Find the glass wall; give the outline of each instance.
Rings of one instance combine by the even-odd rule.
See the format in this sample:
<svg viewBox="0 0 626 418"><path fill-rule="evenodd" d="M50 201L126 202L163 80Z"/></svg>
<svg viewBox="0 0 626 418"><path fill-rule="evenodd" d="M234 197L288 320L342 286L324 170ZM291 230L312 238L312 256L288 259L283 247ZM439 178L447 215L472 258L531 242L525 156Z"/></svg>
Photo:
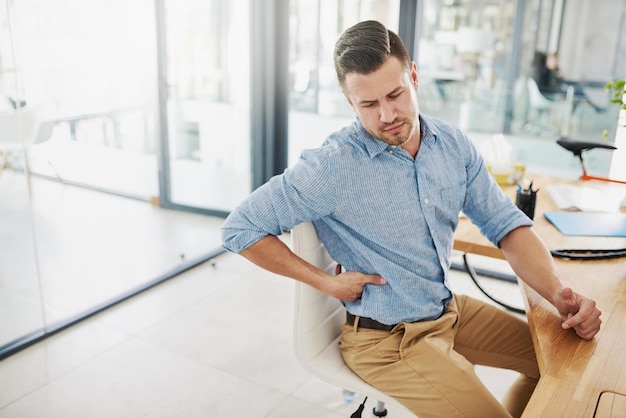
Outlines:
<svg viewBox="0 0 626 418"><path fill-rule="evenodd" d="M218 211L228 211L243 199L251 190L250 145L250 23L248 0L174 1L164 1L164 46L165 65L163 72L167 122L169 181L169 194L166 198L175 204Z"/></svg>
<svg viewBox="0 0 626 418"><path fill-rule="evenodd" d="M510 64L513 54L516 2L488 1L456 1L428 0L423 3L423 12L420 37L418 63L421 89L420 102L424 112L436 115L457 124L466 131L486 130L490 132L500 132L504 122Z"/></svg>
<svg viewBox="0 0 626 418"><path fill-rule="evenodd" d="M156 142L156 47L153 0L127 2L119 0L86 2L77 0L21 0L8 2L12 11L17 67L24 82L19 86L25 103L30 106L46 102L48 109L46 120L53 125L49 134L38 139L38 145L31 150L31 167L34 172L70 183L75 183L142 198L147 200L158 194Z"/></svg>
<svg viewBox="0 0 626 418"><path fill-rule="evenodd" d="M0 318L0 354L13 350L16 345L36 339L177 274L221 252L219 230L222 218L159 208L160 194L159 173L170 183L164 163L159 131L159 83L157 10L154 0L122 1L101 0L86 2L74 0L0 0ZM244 157L235 163L249 165L248 153L239 146L248 142L249 130L245 104L249 74L246 30L235 33L232 10L226 20L226 2L185 2L186 10L170 6L164 20L175 23L169 40L171 86L176 93L171 103L173 153L172 196L188 204L230 208L228 199L218 196L216 183L228 194L235 189L219 169L231 170L234 148ZM209 162L217 170L193 173L185 178L176 163L187 160ZM249 191L249 168L236 167L245 175L232 175ZM201 133L194 140L210 138L212 149L194 147L193 131ZM201 202L184 200L182 190L206 198ZM224 107L235 102L239 113L210 106L213 101ZM240 2L239 14L246 23L248 3ZM227 46L240 48L243 59L227 52ZM190 30L182 40L179 36L185 27ZM191 141L176 136L182 131Z"/></svg>
<svg viewBox="0 0 626 418"><path fill-rule="evenodd" d="M602 131L607 128L611 139L615 134L615 110L595 110L593 105L603 108L607 106L607 95L603 88L605 83L612 78L619 55L616 48L620 40L619 25L623 4L614 1L598 3L557 0L520 0L513 2L498 0L425 0L423 4L418 63L421 85L420 103L423 110L451 121L470 132L491 134L502 133L525 137L551 140L559 136L564 135L600 140ZM555 52L559 53L559 73L569 85L575 86L577 94L568 102L565 93L543 97L537 89L543 86L533 87L536 61L546 62L545 56ZM589 24L588 18L591 6L602 18L595 24ZM537 58L538 54L544 54L542 59ZM605 23L611 28L607 32Z"/></svg>
<svg viewBox="0 0 626 418"><path fill-rule="evenodd" d="M14 58L15 54L10 23L4 2L0 2L0 201L0 319L0 347L6 342L19 338L44 325L44 316L38 277L38 264L30 199L30 183L26 176L16 173L16 167L23 167L25 163L25 149L34 133L33 127L34 119L17 105L22 99ZM10 320L18 317L21 320Z"/></svg>

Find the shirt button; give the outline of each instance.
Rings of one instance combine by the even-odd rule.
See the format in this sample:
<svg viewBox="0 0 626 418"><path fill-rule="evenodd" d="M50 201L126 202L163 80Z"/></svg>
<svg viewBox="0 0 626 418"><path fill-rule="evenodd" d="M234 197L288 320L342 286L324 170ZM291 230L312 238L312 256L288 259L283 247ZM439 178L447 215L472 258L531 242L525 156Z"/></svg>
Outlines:
<svg viewBox="0 0 626 418"><path fill-rule="evenodd" d="M429 200L427 197L424 201L425 204L429 204Z"/></svg>
<svg viewBox="0 0 626 418"><path fill-rule="evenodd" d="M387 151L391 154L393 154L393 150L389 150Z"/></svg>

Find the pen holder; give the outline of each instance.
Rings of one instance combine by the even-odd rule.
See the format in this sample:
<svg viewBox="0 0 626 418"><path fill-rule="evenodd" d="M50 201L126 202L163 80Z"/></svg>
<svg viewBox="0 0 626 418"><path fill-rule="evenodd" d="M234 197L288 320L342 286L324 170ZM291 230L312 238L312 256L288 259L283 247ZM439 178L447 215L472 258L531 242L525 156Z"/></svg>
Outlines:
<svg viewBox="0 0 626 418"><path fill-rule="evenodd" d="M521 210L532 220L534 217L535 208L536 204L537 192L530 190L522 190L516 192L516 206Z"/></svg>

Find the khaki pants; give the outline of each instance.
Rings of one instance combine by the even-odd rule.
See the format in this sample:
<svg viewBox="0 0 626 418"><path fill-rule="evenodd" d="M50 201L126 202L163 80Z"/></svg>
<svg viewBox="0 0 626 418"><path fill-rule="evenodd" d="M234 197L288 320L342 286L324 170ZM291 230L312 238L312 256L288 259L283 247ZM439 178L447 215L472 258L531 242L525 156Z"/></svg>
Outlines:
<svg viewBox="0 0 626 418"><path fill-rule="evenodd" d="M473 417L488 418L520 416L538 381L539 371L527 323L515 316L494 306L463 295L455 295L442 316L436 320L412 323L400 323L389 332L359 328L357 319L353 325L344 324L340 346L344 359L349 367L365 381L397 400L421 418L434 417ZM514 370L522 374L507 394L503 407L480 381L472 366L476 364Z"/></svg>

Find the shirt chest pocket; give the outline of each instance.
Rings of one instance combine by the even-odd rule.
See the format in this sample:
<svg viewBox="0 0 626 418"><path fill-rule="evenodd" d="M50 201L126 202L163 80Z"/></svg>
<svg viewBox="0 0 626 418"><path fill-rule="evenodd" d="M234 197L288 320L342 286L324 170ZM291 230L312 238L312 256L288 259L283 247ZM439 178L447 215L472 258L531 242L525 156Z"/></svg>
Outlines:
<svg viewBox="0 0 626 418"><path fill-rule="evenodd" d="M459 214L462 209L465 198L467 184L465 179L453 178L449 178L444 181L439 189L438 200L436 203L436 209L438 217L454 222L455 226L458 219Z"/></svg>

